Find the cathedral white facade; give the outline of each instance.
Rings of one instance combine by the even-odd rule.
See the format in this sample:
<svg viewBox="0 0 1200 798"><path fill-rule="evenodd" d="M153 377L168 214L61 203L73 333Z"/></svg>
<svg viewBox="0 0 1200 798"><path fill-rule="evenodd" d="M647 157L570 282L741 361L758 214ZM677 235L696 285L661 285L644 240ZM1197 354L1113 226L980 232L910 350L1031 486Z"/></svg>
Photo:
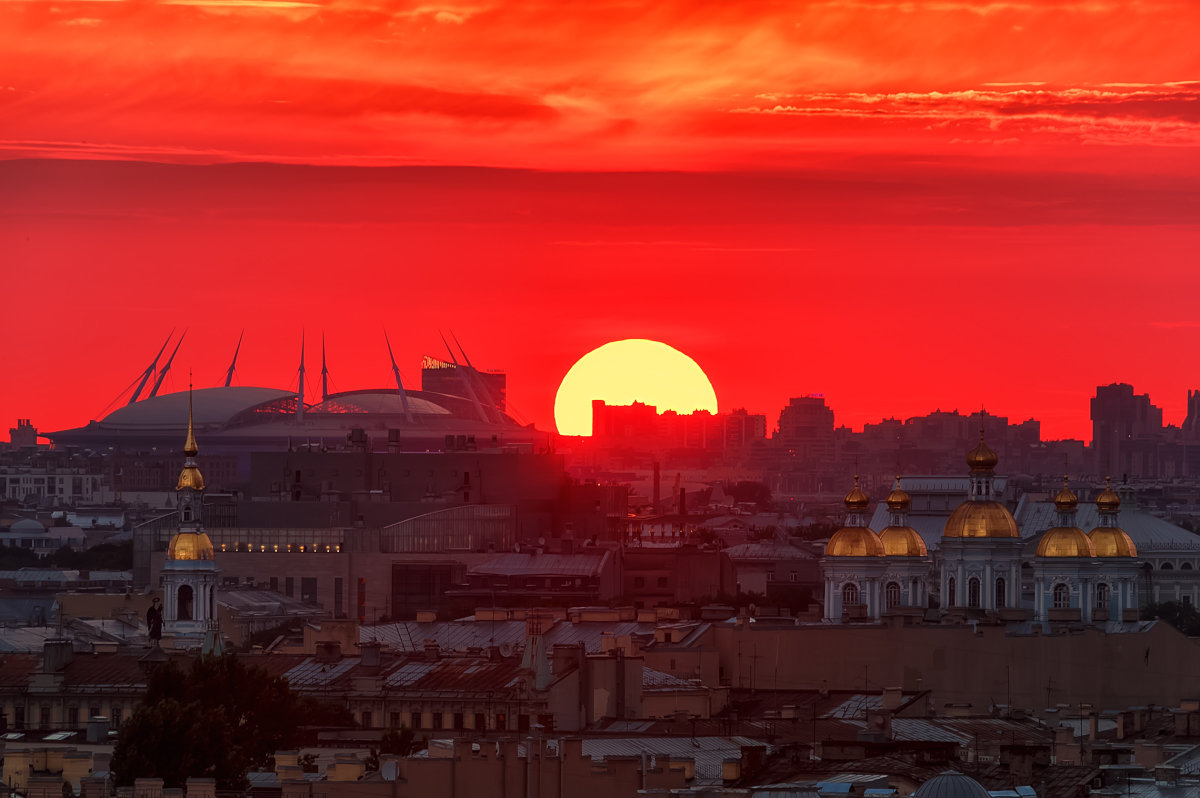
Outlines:
<svg viewBox="0 0 1200 798"><path fill-rule="evenodd" d="M1136 546L1118 524L1120 497L1109 487L1095 499L1101 523L1087 534L1075 524L1078 499L1065 482L1055 501L1059 524L1044 534L1030 557L1013 516L1001 501L995 486L996 456L980 435L980 443L967 454L970 494L946 519L937 550L931 555L922 537L908 522L910 496L901 488L901 477L887 498L888 526L878 533L868 526L866 511L870 500L857 484L846 497L846 524L827 541L823 562L825 622L880 620L885 612L924 616L932 610L943 616L956 611L1016 619L1024 616L1040 622L1065 621L1096 623L1136 618L1138 566ZM1023 597L1023 572L1032 572L1032 601Z"/></svg>

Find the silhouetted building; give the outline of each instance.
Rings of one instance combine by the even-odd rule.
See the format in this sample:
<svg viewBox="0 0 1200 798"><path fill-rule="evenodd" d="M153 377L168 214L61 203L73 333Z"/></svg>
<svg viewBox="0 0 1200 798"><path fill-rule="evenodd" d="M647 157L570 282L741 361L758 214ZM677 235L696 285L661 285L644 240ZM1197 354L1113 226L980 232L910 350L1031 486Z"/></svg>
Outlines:
<svg viewBox="0 0 1200 798"><path fill-rule="evenodd" d="M1116 478L1133 477L1160 477L1159 446L1164 440L1162 409L1152 404L1147 394L1135 395L1132 386L1123 382L1097 387L1096 395L1091 401L1091 417L1093 424L1093 447L1096 472Z"/></svg>

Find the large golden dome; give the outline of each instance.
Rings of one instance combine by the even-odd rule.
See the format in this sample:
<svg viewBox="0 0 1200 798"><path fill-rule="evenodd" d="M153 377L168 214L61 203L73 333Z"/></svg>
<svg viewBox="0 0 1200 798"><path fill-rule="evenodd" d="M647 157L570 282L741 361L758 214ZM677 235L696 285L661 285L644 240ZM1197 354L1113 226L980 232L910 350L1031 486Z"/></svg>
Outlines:
<svg viewBox="0 0 1200 798"><path fill-rule="evenodd" d="M984 441L984 435L982 429L980 432L980 439L978 445L967 454L966 462L969 468L973 471L989 471L994 469L998 463L999 459L997 454L988 447Z"/></svg>
<svg viewBox="0 0 1200 798"><path fill-rule="evenodd" d="M196 560L214 560L214 547L208 535L203 532L181 531L174 536L170 542L167 553L167 560L187 561Z"/></svg>
<svg viewBox="0 0 1200 798"><path fill-rule="evenodd" d="M867 527L843 527L834 534L827 543L825 551L825 556L850 557L871 557L884 555L884 548L879 536Z"/></svg>
<svg viewBox="0 0 1200 798"><path fill-rule="evenodd" d="M1088 534L1097 557L1137 557L1137 552L1136 546L1128 534L1118 527L1097 527Z"/></svg>
<svg viewBox="0 0 1200 798"><path fill-rule="evenodd" d="M1093 557L1097 555L1089 537L1081 529L1074 527L1055 527L1046 532L1039 542L1036 553L1040 557Z"/></svg>
<svg viewBox="0 0 1200 798"><path fill-rule="evenodd" d="M908 526L888 526L878 534L884 549L885 556L920 557L927 556L928 552L926 544L916 530Z"/></svg>
<svg viewBox="0 0 1200 798"><path fill-rule="evenodd" d="M948 518L943 531L943 537L958 538L1020 538L1019 532L1013 516L1002 503L990 501L967 501L959 505Z"/></svg>

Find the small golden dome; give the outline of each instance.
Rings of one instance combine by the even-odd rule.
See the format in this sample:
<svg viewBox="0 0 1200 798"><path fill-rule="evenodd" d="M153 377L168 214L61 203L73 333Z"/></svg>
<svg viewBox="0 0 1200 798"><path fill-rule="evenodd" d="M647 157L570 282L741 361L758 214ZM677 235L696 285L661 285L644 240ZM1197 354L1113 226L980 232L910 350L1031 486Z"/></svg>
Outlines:
<svg viewBox="0 0 1200 798"><path fill-rule="evenodd" d="M184 467L178 479L176 489L181 490L186 488L197 490L205 490L204 480L197 466L192 465Z"/></svg>
<svg viewBox="0 0 1200 798"><path fill-rule="evenodd" d="M1063 481L1063 487L1055 497L1054 501L1056 509L1060 512L1074 512L1077 508L1078 502L1078 498L1074 492L1070 490L1068 483L1068 477L1064 476Z"/></svg>
<svg viewBox="0 0 1200 798"><path fill-rule="evenodd" d="M1119 495L1111 487L1111 480L1106 478L1106 489L1098 495L1095 501L1097 507L1100 512L1115 512L1119 511L1121 501Z"/></svg>
<svg viewBox="0 0 1200 798"><path fill-rule="evenodd" d="M911 504L911 498L909 494L898 486L890 492L886 498L886 503L889 509L894 512L902 512L908 510Z"/></svg>
<svg viewBox="0 0 1200 798"><path fill-rule="evenodd" d="M984 441L984 434L982 430L980 432L980 439L978 445L967 454L966 461L969 468L973 471L989 471L994 469L999 461L998 455L988 447Z"/></svg>
<svg viewBox="0 0 1200 798"><path fill-rule="evenodd" d="M1012 515L1004 505L995 501L966 501L959 505L948 518L943 531L943 537L986 538L1016 538L1020 537L1016 523Z"/></svg>
<svg viewBox="0 0 1200 798"><path fill-rule="evenodd" d="M1039 542L1036 553L1038 557L1093 557L1097 555L1090 539L1081 529L1074 527L1055 527L1045 533Z"/></svg>
<svg viewBox="0 0 1200 798"><path fill-rule="evenodd" d="M926 544L916 530L908 526L889 526L880 532L879 536L883 546L885 556L918 557L927 556L928 552Z"/></svg>
<svg viewBox="0 0 1200 798"><path fill-rule="evenodd" d="M208 535L202 532L181 531L172 538L168 547L167 559L178 561L209 560L214 559L214 547Z"/></svg>
<svg viewBox="0 0 1200 798"><path fill-rule="evenodd" d="M1137 557L1137 552L1136 546L1128 534L1118 527L1097 527L1088 534L1097 557Z"/></svg>
<svg viewBox="0 0 1200 798"><path fill-rule="evenodd" d="M866 527L844 527L836 532L827 543L825 551L825 556L850 557L861 557L884 556L883 545L878 535Z"/></svg>
<svg viewBox="0 0 1200 798"><path fill-rule="evenodd" d="M859 486L859 478L856 474L855 479L855 487L845 496L845 505L848 511L854 512L856 511L860 512L866 510L869 506L870 500L866 493Z"/></svg>

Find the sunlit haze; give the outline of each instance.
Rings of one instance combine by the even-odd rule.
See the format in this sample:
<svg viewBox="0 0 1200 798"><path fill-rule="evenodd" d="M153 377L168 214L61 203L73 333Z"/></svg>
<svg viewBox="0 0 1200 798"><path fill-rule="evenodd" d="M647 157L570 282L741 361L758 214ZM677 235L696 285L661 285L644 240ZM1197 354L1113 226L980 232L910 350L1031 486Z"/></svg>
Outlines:
<svg viewBox="0 0 1200 798"><path fill-rule="evenodd" d="M581 355L615 339L666 340L702 363L725 409L745 407L774 421L789 397L822 392L842 425L955 409L1041 420L1044 438L1089 437L1088 402L1098 384L1131 382L1179 424L1193 376L1183 367L1200 345L1199 295L1200 55L1200 5L1174 2L928 2L396 3L193 0L160 3L0 0L0 235L6 303L0 326L6 342L0 424L28 417L43 431L78 426L98 417L134 382L172 329L189 330L163 390L221 383L240 332L246 333L235 384L295 389L302 331L308 331L309 380L320 370L312 342L326 332L331 377L339 390L393 385L382 332L388 330L404 379L416 383L422 354L445 355L438 331L453 329L477 367L506 370L510 405L519 419L552 431L558 382Z"/></svg>

